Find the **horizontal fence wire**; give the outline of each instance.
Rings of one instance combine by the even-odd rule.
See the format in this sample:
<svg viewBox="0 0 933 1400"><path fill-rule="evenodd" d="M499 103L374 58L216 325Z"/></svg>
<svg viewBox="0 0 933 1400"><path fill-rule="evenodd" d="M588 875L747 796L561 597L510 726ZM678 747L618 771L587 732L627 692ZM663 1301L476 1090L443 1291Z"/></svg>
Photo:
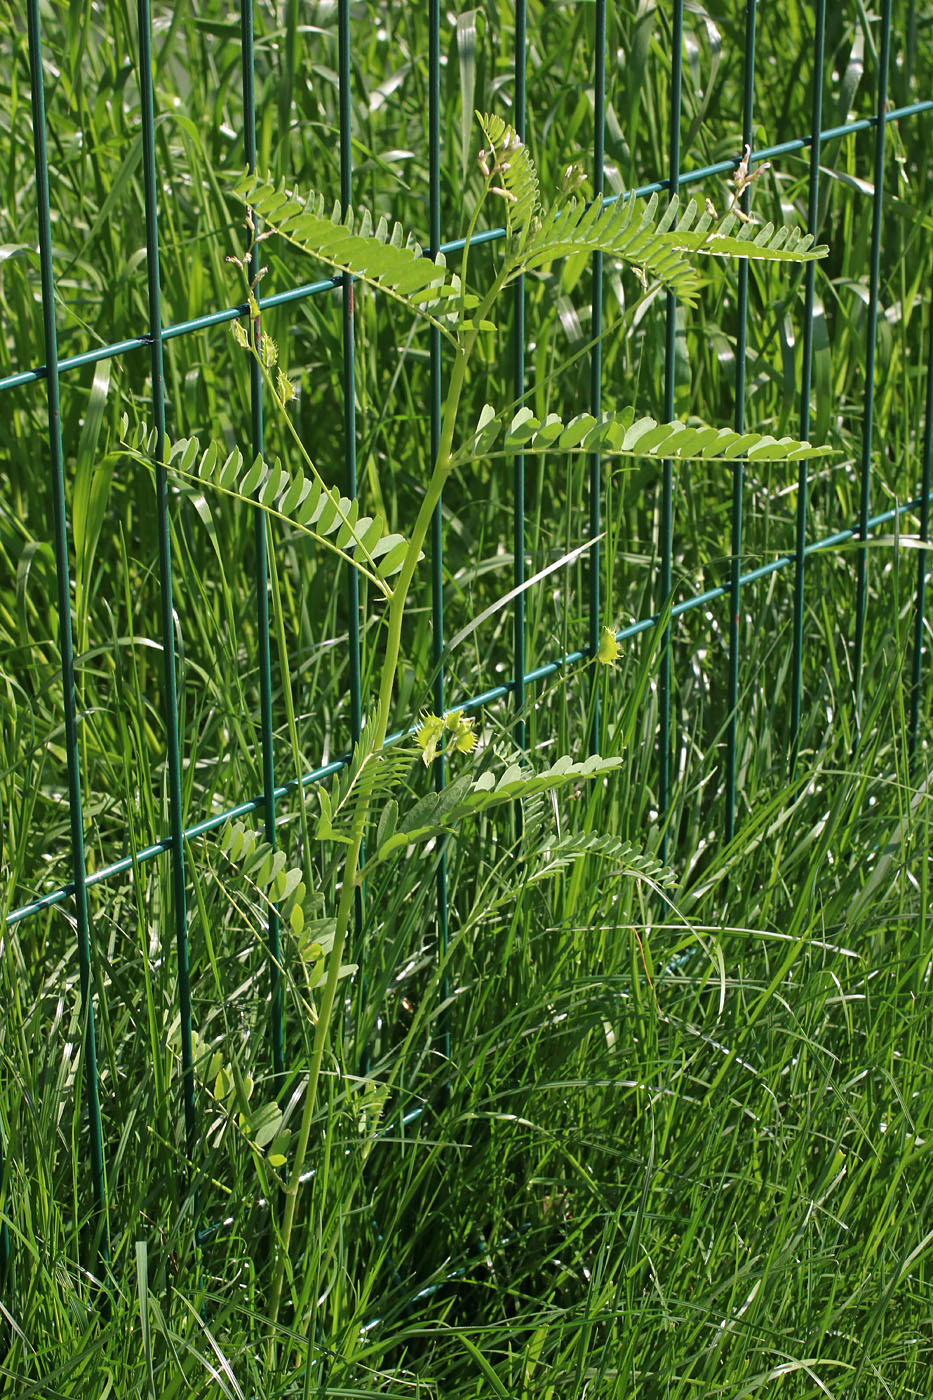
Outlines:
<svg viewBox="0 0 933 1400"><path fill-rule="evenodd" d="M59 374L148 347L149 335L128 338L69 357L63 357L56 363ZM163 342L199 331L224 325L248 315L248 303L242 303L162 328ZM342 278L336 275L258 298L261 311L296 303L317 295L330 292L341 285ZM679 188L695 185L716 176L733 174L743 158L736 157L680 174L677 184ZM809 136L755 149L750 154L751 164L759 164L812 147L813 137ZM819 135L819 145L874 128L878 125L878 117L869 117L823 130ZM46 378L47 364L0 377L0 392ZM885 126L933 111L933 98L887 111L884 117ZM670 180L657 180L618 195L607 196L604 202L608 206L621 199L642 198L669 190ZM501 240L507 235L504 226L476 232L470 245L476 247ZM458 238L441 243L440 250L446 256L463 250L465 239Z"/></svg>
<svg viewBox="0 0 933 1400"><path fill-rule="evenodd" d="M135 864L143 864L172 849L172 836L166 836L129 856L118 859L86 875L85 884L89 888L131 871ZM186 842L219 830L228 822L247 817L263 809L266 796L260 794L184 828L183 838ZM273 789L273 798L278 801L334 776L348 764L352 755L347 752ZM526 687L592 659L588 645L525 672L522 679ZM40 911L62 903L76 892L73 880L11 911L4 922L10 926ZM505 681L460 702L447 713L467 713L510 696L515 691L515 680ZM869 518L866 528L867 535L924 507L933 497L933 489L924 498L917 497ZM668 613L671 621L729 595L731 584L715 586L671 606ZM739 575L739 586L751 584L794 566L797 555L785 554ZM859 539L858 525L835 532L803 547L805 559ZM662 619L663 613L655 613L614 632L615 640L620 643L654 630ZM417 724L387 735L386 748L417 733ZM928 479L930 450L928 445L924 461Z"/></svg>

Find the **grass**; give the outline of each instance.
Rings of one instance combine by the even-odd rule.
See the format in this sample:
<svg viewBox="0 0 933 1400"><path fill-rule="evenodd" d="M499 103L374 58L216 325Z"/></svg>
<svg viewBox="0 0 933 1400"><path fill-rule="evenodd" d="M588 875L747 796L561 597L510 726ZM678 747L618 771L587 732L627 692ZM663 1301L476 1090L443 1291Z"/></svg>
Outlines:
<svg viewBox="0 0 933 1400"><path fill-rule="evenodd" d="M433 910L437 853L405 863L367 888L367 920L320 1101L314 1176L292 1250L292 1302L269 1356L268 1285L279 1186L239 1121L271 1096L264 901L209 837L188 850L195 1026L233 1086L202 1073L199 1176L184 1167L172 910L162 860L91 892L109 1212L106 1304L95 1285L77 962L68 903L4 931L0 1122L10 1254L3 1285L3 1374L9 1395L562 1397L925 1396L933 1344L930 1280L929 704L912 762L907 739L918 555L889 537L918 531L910 512L871 550L860 734L850 673L856 551L840 545L807 560L803 721L796 778L789 779L792 570L742 589L737 834L723 840L728 600L683 614L672 634L674 785L666 821L657 811L658 633L631 638L602 684L601 748L625 759L613 783L560 802L562 832L630 842L631 857L557 865L550 811L530 811L521 850L507 822L475 821L447 851L451 947L439 965ZM136 351L63 376L63 429L73 530L74 610L89 869L141 849L168 829L152 482L106 457L123 409L149 416L148 358ZM138 335L147 322L135 42L125 8L105 3L45 13L61 354ZM2 884L6 911L69 878L70 860L41 384L2 390L0 549ZM228 188L242 161L238 23L221 5L154 6L165 324L231 304L239 294L223 260L244 238ZM173 515L185 819L190 823L261 791L252 519L216 499L179 501ZM818 275L812 435L839 453L811 476L810 540L856 522L867 295L872 132L823 147L821 234L832 254ZM879 510L914 497L920 476L930 304L928 113L890 128L871 503ZM419 7L368 7L353 27L354 166L358 196L419 228L426 226L427 35ZM337 194L335 12L290 4L256 13L259 162ZM371 296L357 302L357 418L361 494L396 526L409 519L428 465L426 344ZM348 746L345 589L294 537L274 532L288 658L272 648L277 685L287 662L305 771ZM0 19L12 60L1 74L0 378L42 361L25 38L12 18ZM529 6L528 136L545 183L590 148L593 7ZM652 180L666 170L670 35L666 12L611 12L607 183ZM449 637L511 587L511 486L480 463L445 494L445 575ZM685 71L684 168L739 155L743 33L729 7L689 12ZM299 393L298 420L313 457L341 479L341 309L328 294L267 314ZM776 433L798 430L802 280L753 271L746 421ZM622 625L657 611L657 472L649 467L605 478L604 620ZM169 431L248 438L248 384L223 326L166 343ZM533 410L578 411L588 400L588 361L557 369L590 335L586 298L565 296L557 269L526 284L527 360ZM736 272L721 267L678 337L677 411L724 424L734 413ZM603 401L663 411L663 304L607 270ZM755 114L760 145L807 131L812 37L808 7L760 10ZM677 468L674 601L728 581L730 484L708 469ZM878 23L835 6L827 30L826 124L872 113ZM528 468L528 573L580 543L588 513L584 472ZM584 644L583 567L554 575L528 596L528 663L533 667ZM795 482L766 463L746 468L745 568L793 549ZM591 691L588 670L529 690L528 736L541 756L582 749ZM463 92L471 74L452 27L444 30L442 228L460 233ZM506 609L476 631L448 667L450 704L510 677L511 621ZM478 13L473 101L505 110L511 88L512 6ZM924 96L930 21L904 2L895 6L890 96L900 106ZM288 968L285 1104L298 1119L314 1006L297 961ZM411 686L397 697L399 724L427 701L431 603L425 586L404 641ZM806 206L807 153L778 160L753 193L761 215ZM281 842L330 890L319 846L302 853L296 802L282 802ZM317 276L268 244L267 293ZM512 396L506 336L490 348L490 402ZM277 774L295 772L281 689L275 695ZM514 716L502 703L481 711L485 741L508 729ZM658 889L649 864L666 834L671 881ZM364 688L373 681L374 637L363 636ZM437 1052L448 1028L453 1069ZM723 182L702 186L723 207Z"/></svg>

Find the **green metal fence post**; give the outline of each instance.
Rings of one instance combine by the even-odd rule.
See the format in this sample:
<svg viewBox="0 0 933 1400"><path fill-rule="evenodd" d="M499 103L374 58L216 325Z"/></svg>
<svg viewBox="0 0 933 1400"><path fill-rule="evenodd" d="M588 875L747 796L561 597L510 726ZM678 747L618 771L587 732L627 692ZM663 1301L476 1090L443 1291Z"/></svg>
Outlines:
<svg viewBox="0 0 933 1400"><path fill-rule="evenodd" d="M268 558L269 526L264 510L255 509L256 582L261 716L260 721L263 788L264 837L274 851L277 845L274 767ZM274 905L268 912L267 928L270 986L270 1028L274 1091L278 1096L284 1086L284 1012L279 915ZM249 170L256 169L255 84L253 0L241 0L242 81L244 117L244 154ZM254 456L264 454L263 383L261 365L251 355L250 362L251 445ZM260 272L259 251L254 242L249 254L248 273L251 285ZM261 336L261 316L256 316L250 330L253 346L258 352Z"/></svg>
<svg viewBox="0 0 933 1400"><path fill-rule="evenodd" d="M594 541L589 552L589 649L593 664L591 669L592 701L592 716L588 745L591 754L598 752L600 727L599 692L599 667L595 663L600 637L601 617L600 578L602 563L600 546L602 473L600 455L594 452L589 459L589 538ZM597 0L595 16L596 32L594 90L594 196L602 197L604 190L605 142L606 0ZM603 253L595 252L592 261L592 336L594 341L590 364L590 411L598 421L601 413L603 297Z"/></svg>
<svg viewBox="0 0 933 1400"><path fill-rule="evenodd" d="M735 829L735 806L738 688L739 669L743 487L744 483L744 461L739 457L733 462L730 559L729 657L728 668L725 808L725 840L731 841ZM747 348L747 321L749 266L747 259L740 259L738 271L735 405L734 422L735 430L742 434L745 424L745 375ZM746 9L744 92L743 97L743 152L748 154L747 171L751 173L751 149L753 138L753 104L757 0L747 0ZM741 196L741 209L748 216L750 208L749 192L747 188Z"/></svg>
<svg viewBox="0 0 933 1400"><path fill-rule="evenodd" d="M345 476L345 490L351 500L357 493L355 386L354 297L353 279L345 273L342 288L343 410ZM350 10L349 0L339 0L338 24L339 139L341 204L344 216L351 210L353 173L352 154ZM359 743L362 721L360 631L359 624L359 577L355 568L347 567L347 595L349 642L350 733L352 747Z"/></svg>
<svg viewBox="0 0 933 1400"><path fill-rule="evenodd" d="M354 499L358 491L355 395L355 319L353 278L345 273L342 279L342 321L344 469L344 488L348 497ZM350 13L349 0L338 0L338 73L340 196L344 217L352 209L353 196ZM355 568L347 566L348 654L349 661L350 747L354 750L360 740L362 725L360 600L359 576ZM366 978L363 939L365 891L360 884L355 891L354 920L357 955L360 971L362 993L360 1003L365 999ZM368 1071L368 1044L363 1051L361 1070ZM360 861L365 860L365 849L361 848Z"/></svg>
<svg viewBox="0 0 933 1400"><path fill-rule="evenodd" d="M860 478L859 538L864 546L858 551L857 569L855 631L853 657L856 733L858 740L860 729L863 659L867 602L868 559L865 544L868 530L873 427L876 337L880 279L880 252L884 189L884 166L891 18L891 0L884 0L882 11L877 98L877 121L875 132L873 203L869 296L866 321L866 376Z"/></svg>
<svg viewBox="0 0 933 1400"><path fill-rule="evenodd" d="M27 15L41 275L41 292L45 343L51 488L67 770L72 862L83 1026L83 1054L90 1139L91 1170L95 1215L90 1263L109 1251L107 1203L96 1044L90 934L87 898L81 780L78 747L71 609L71 598L60 408L60 395L43 74L39 0L28 0Z"/></svg>
<svg viewBox="0 0 933 1400"><path fill-rule="evenodd" d="M658 687L659 725L658 818L661 826L660 859L667 859L668 840L667 823L670 795L670 778L671 642L672 630L670 624L665 629L660 657ZM680 179L680 138L683 41L683 0L674 0L671 59L671 85L668 192L671 199L678 194ZM662 464L662 493L659 538L660 563L658 593L659 612L668 604L672 590L673 506L673 463L667 458ZM668 292L666 296L666 325L664 391L664 419L669 422L674 416L676 329L677 314L675 294Z"/></svg>
<svg viewBox="0 0 933 1400"><path fill-rule="evenodd" d="M528 739L524 715L526 656L526 618L525 595L523 591L516 594L513 603L513 706L518 716L514 730L515 744L523 753ZM526 576L525 543L525 455L518 451L513 458L513 588L523 588ZM513 113L515 131L521 140L525 141L526 107L526 33L527 17L525 0L517 0L515 11L515 46L514 63L515 91ZM524 276L516 280L513 297L513 396L516 401L523 399L525 391L525 294ZM521 836L523 827L523 808L518 801L515 805L516 835Z"/></svg>
<svg viewBox="0 0 933 1400"><path fill-rule="evenodd" d="M165 402L163 372L160 269L155 150L150 8L148 0L138 0L144 181L153 410L157 438L154 457L158 522L161 633L164 668L164 711L168 762L172 887L178 969L179 1003L181 1023L182 1079L187 1157L193 1163L196 1131L184 843L173 602L171 534L167 472L163 464L165 445Z"/></svg>
<svg viewBox="0 0 933 1400"><path fill-rule="evenodd" d="M429 152L429 252L433 257L440 248L440 0L429 0ZM431 647L434 713L442 715L445 707L445 679L442 661L444 642L443 526L442 503L439 499L433 514L430 537L432 622ZM429 331L430 378L430 445L432 470L439 449L442 411L442 350L440 332L433 326ZM446 841L442 835L437 842L436 898L439 964L445 966L449 939L449 920ZM444 1061L444 1077L451 1050L449 1014L446 1005L449 995L449 980L445 971L442 978L440 992L442 1007L437 1050ZM433 764L433 778L436 791L442 790L446 782L446 760L442 746ZM442 1092L442 1102L447 1094L446 1087Z"/></svg>
<svg viewBox="0 0 933 1400"><path fill-rule="evenodd" d="M803 650L803 630L806 532L808 493L808 461L804 458L799 465L795 535L793 642L790 736L790 775L795 775L800 739ZM816 235L818 215L820 156L825 35L826 0L817 0L815 23L807 228L812 235ZM808 440L810 431L810 401L812 377L815 288L815 263L809 262L805 272L805 290L800 421L801 439Z"/></svg>

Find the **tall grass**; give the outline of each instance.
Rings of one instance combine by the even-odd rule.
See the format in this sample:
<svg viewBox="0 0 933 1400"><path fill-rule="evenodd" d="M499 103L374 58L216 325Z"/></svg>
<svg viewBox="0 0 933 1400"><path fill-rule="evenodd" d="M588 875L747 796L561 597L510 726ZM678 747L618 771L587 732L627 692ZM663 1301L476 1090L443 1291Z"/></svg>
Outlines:
<svg viewBox="0 0 933 1400"><path fill-rule="evenodd" d="M803 726L796 774L789 778L792 579L787 569L743 589L737 835L724 841L727 600L682 615L673 628L675 784L666 820L657 810L658 628L630 639L603 685L601 748L625 759L613 782L560 803L562 830L614 835L651 857L667 834L670 883L598 858L548 872L548 830L532 810L521 848L506 823L478 820L447 848L451 944L439 965L433 919L435 852L368 887L360 963L322 1083L313 1185L292 1249L294 1312L280 1319L276 1367L267 1363L269 1262L280 1194L275 1169L255 1150L238 1117L271 1093L263 900L208 837L189 850L194 1024L230 1070L231 1090L201 1069L199 1173L185 1171L168 875L156 860L91 890L110 1218L104 1296L87 1271L90 1215L77 965L68 903L4 930L0 1124L10 1254L0 1291L7 1394L611 1397L926 1396L931 1356L929 1002L929 705L913 763L906 744L916 579L916 515L906 514L871 553L860 732L853 702L854 549L839 546L807 560ZM152 484L106 456L123 409L147 414L147 358L137 350L63 376L63 424L73 536L75 638L90 870L141 849L168 829ZM147 320L135 36L127 8L107 2L44 13L62 356L141 334ZM0 788L5 911L70 878L42 385L22 385L0 397ZM229 185L242 166L238 23L225 6L154 5L165 323L231 304L241 295L223 260L245 241ZM214 499L180 501L173 517L186 822L261 792L252 519ZM857 516L872 132L825 145L818 309L811 436L839 450L811 479L810 540L853 525ZM872 497L878 509L913 498L920 477L931 270L928 114L890 128ZM366 5L355 20L353 110L357 196L416 227L426 227L427 23L419 7ZM260 165L338 194L335 10L323 4L257 7ZM371 296L356 304L361 495L395 525L409 518L429 468L426 346ZM346 750L349 740L343 587L286 530L273 533L287 648L273 663L290 677L305 771ZM0 378L42 361L26 40L14 16L1 16L0 34L12 60L0 72ZM666 11L618 5L611 12L607 184L636 185L666 170L670 32ZM592 6L529 6L528 138L545 182L592 147ZM445 493L447 627L452 635L511 585L509 488L485 465ZM736 7L710 5L687 15L684 168L739 156L743 33ZM340 307L328 293L266 315L300 395L296 419L314 459L338 481L343 457ZM460 234L464 96L509 115L513 7L477 11L474 59L444 30L442 228ZM803 284L754 270L746 420L776 434L798 429ZM605 622L621 626L657 611L657 479L648 468L606 478ZM166 342L170 431L247 438L248 382L224 327ZM725 423L734 411L736 273L720 267L678 337L677 413ZM555 372L590 336L583 299L565 296L557 269L526 283L530 403L537 414L586 406L587 360ZM810 8L791 1L759 12L758 145L807 133L812 37ZM608 270L603 401L663 410L663 310ZM729 487L714 469L682 468L676 482L674 602L729 580ZM825 124L872 114L878 22L855 7L830 7ZM587 520L584 471L528 467L528 572L578 544ZM528 595L528 664L541 664L585 642L585 577L568 570ZM765 464L746 472L746 567L793 550L794 481ZM541 753L584 747L591 680L585 667L530 691L528 736ZM509 677L510 619L488 620L451 661L450 704ZM891 99L901 105L925 96L930 20L896 4ZM313 1026L313 998L289 968L286 1103L297 1118ZM428 700L431 607L425 590L406 635L399 725ZM753 194L761 216L805 207L805 152L779 159ZM267 294L316 276L268 244ZM281 691L275 696L277 772L295 770ZM490 349L491 395L512 396L505 338ZM282 803L282 843L300 853L297 801ZM482 710L486 741L513 722L502 704ZM454 1072L437 1055L442 1022L450 1028ZM375 663L363 636L364 686ZM722 208L723 182L702 188Z"/></svg>

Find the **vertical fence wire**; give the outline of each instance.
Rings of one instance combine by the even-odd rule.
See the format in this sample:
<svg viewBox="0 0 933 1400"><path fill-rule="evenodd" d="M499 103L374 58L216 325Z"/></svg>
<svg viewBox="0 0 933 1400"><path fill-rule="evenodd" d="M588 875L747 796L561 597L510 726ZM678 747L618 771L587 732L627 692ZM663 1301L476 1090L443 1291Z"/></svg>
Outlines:
<svg viewBox="0 0 933 1400"><path fill-rule="evenodd" d="M355 386L354 295L353 278L344 273L342 292L343 408L345 468L345 490L350 500L356 497L357 489ZM341 206L345 217L352 208L352 160L350 0L340 0L338 12L338 63L340 168ZM350 730L353 747L359 742L362 722L360 629L359 624L359 578L356 568L347 567L347 592L349 648Z"/></svg>
<svg viewBox="0 0 933 1400"><path fill-rule="evenodd" d="M925 603L927 568L927 550L921 549L918 553L914 635L908 740L908 752L911 763L915 761L919 734L919 718L921 694L921 675L925 621ZM921 468L921 501L920 538L926 544L929 540L929 519L931 472L931 458L933 454L933 295L931 295L928 334L929 338L926 389L924 432Z"/></svg>
<svg viewBox="0 0 933 1400"><path fill-rule="evenodd" d="M83 1030L83 1053L90 1141L90 1156L95 1215L94 1240L89 1257L96 1258L102 1237L107 1242L107 1195L103 1149L95 1025L90 930L87 898L81 781L78 745L71 610L71 598L60 408L60 393L47 150L42 47L38 0L28 0L27 21L39 235L41 294L45 341L48 424L58 614L75 909Z"/></svg>
<svg viewBox="0 0 933 1400"><path fill-rule="evenodd" d="M661 828L659 857L666 861L668 846L667 822L670 798L671 626L667 625L662 639L658 676L659 734L658 793L658 817ZM671 46L671 76L668 192L671 199L677 196L680 177L680 142L683 41L683 0L674 0ZM667 458L662 464L662 493L659 532L659 557L658 609L661 613L668 606L672 589L673 510L673 462ZM676 299L672 291L666 294L666 316L664 394L664 420L671 421L674 414L675 365L677 313Z"/></svg>
<svg viewBox="0 0 933 1400"><path fill-rule="evenodd" d="M725 840L730 841L734 835L740 643L741 569L742 555L744 460L737 457L732 466L732 487L729 612L729 642L727 707L725 822ZM745 407L749 259L740 259L738 270L735 401L734 426L737 433L744 433ZM753 138L753 105L757 0L747 0L746 9L743 110L743 157L750 157L746 161L747 175L751 175L750 154ZM740 208L747 217L750 211L750 194L747 187L741 196Z"/></svg>
<svg viewBox="0 0 933 1400"><path fill-rule="evenodd" d="M268 557L269 527L265 512L257 507L254 512L255 568L257 603L257 633L261 712L260 721L264 832L265 839L274 851L277 845L274 765ZM267 944L270 985L270 1033L273 1073L273 1093L281 1093L285 1079L283 987L279 915L275 905L270 905L267 922ZM256 126L253 0L241 0L241 51L244 124L244 152L247 166L251 172L256 169ZM254 456L264 454L264 410L262 368L257 358L250 355L250 376L251 448ZM253 236L248 258L248 276L252 287L260 273L260 255L254 240L259 231L251 214ZM257 356L260 350L261 321L258 309L250 328L251 347Z"/></svg>
<svg viewBox="0 0 933 1400"><path fill-rule="evenodd" d="M790 750L791 777L796 771L800 737L802 688L804 595L808 494L808 462L803 458L799 464L796 512L793 594L793 645L791 687ZM817 0L815 19L811 130L807 215L807 231L816 238L818 214L826 5L826 0ZM810 429L810 401L812 376L816 263L811 261L806 264L800 414L800 436L808 441Z"/></svg>
<svg viewBox="0 0 933 1400"><path fill-rule="evenodd" d="M189 1162L193 1161L196 1131L191 1007L184 850L184 832L174 630L171 534L167 472L163 464L165 452L165 393L164 389L159 242L155 148L150 6L148 0L138 0L138 17L144 187L153 414L156 433L155 474L158 528L160 619L164 673L163 690L169 790L169 815L172 900L176 944L186 1148Z"/></svg>
<svg viewBox="0 0 933 1400"><path fill-rule="evenodd" d="M591 755L598 751L600 722L598 668L595 663L600 637L600 594L601 552L598 538L601 527L601 456L595 452L589 459L589 538L593 541L589 553L589 653L591 658L592 714L588 744ZM594 95L594 197L602 197L604 188L605 139L606 0L596 0L596 19ZM601 414L603 292L603 253L596 251L592 260L592 330L593 346L590 364L590 411L598 421Z"/></svg>
<svg viewBox="0 0 933 1400"><path fill-rule="evenodd" d="M432 257L436 256L441 244L440 211L440 0L429 0L429 249ZM433 513L431 524L431 595L432 617L431 646L434 714L442 715L445 707L445 678L442 660L444 644L443 523L443 502L439 499ZM436 462L441 434L443 366L440 331L432 325L429 330L430 385L430 471ZM436 897L438 949L437 954L440 967L446 968L449 932L446 841L441 835L437 846ZM450 1057L450 1022L446 1004L449 996L449 980L445 969L440 986L441 1013L439 1026L438 1051L446 1065ZM446 782L446 760L442 744L433 765L435 791L442 791Z"/></svg>
<svg viewBox="0 0 933 1400"><path fill-rule="evenodd" d="M515 744L522 753L526 745L526 725L524 717L526 661L526 624L525 591L516 594L513 605L513 704L518 716L514 731ZM525 582L525 455L520 451L515 454L513 464L513 588L522 588ZM526 132L526 0L517 0L515 12L515 47L514 64L515 86L513 119L515 132L524 143ZM513 396L517 402L523 399L525 388L525 295L524 276L516 280L513 296ZM523 820L522 806L519 801L515 804L516 834L521 835Z"/></svg>
<svg viewBox="0 0 933 1400"><path fill-rule="evenodd" d="M349 273L342 276L342 343L343 369L342 396L344 447L344 489L349 499L355 499L358 487L357 472L355 369L355 326L354 281ZM347 217L352 208L353 196L350 7L349 0L338 0L338 74L340 197L343 216ZM350 732L351 748L355 749L360 740L362 725L360 594L359 575L354 567L347 565L348 656L349 672ZM354 896L356 958L360 966L362 989L367 985L363 952L364 892L362 884L358 884ZM368 1068L369 1048L364 1046L360 1068L365 1073ZM360 847L360 865L365 860L365 849Z"/></svg>
<svg viewBox="0 0 933 1400"><path fill-rule="evenodd" d="M858 536L862 545L857 554L856 608L853 660L856 738L860 732L863 660L867 604L868 562L867 540L869 515L875 378L875 357L880 278L880 265L887 97L891 19L891 0L883 0L877 95L877 122L875 133L869 297L866 320L866 374L860 477L860 495Z"/></svg>

